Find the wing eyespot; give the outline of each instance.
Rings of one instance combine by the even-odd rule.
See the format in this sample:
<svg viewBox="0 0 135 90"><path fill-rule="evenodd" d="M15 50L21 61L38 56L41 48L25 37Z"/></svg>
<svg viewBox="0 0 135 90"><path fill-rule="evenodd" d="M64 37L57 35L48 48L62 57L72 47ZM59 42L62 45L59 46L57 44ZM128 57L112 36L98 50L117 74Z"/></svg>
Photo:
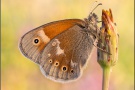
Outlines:
<svg viewBox="0 0 135 90"><path fill-rule="evenodd" d="M57 60L54 64L55 66L59 66L59 62Z"/></svg>
<svg viewBox="0 0 135 90"><path fill-rule="evenodd" d="M39 43L39 39L34 39L34 43L36 44Z"/></svg>
<svg viewBox="0 0 135 90"><path fill-rule="evenodd" d="M67 66L62 66L62 71L66 72L68 70Z"/></svg>
<svg viewBox="0 0 135 90"><path fill-rule="evenodd" d="M33 44L37 46L41 43L41 41L39 37L37 37L33 39Z"/></svg>
<svg viewBox="0 0 135 90"><path fill-rule="evenodd" d="M70 72L73 73L74 73L74 70L72 68Z"/></svg>
<svg viewBox="0 0 135 90"><path fill-rule="evenodd" d="M56 46L56 42L54 42L53 41L52 46Z"/></svg>
<svg viewBox="0 0 135 90"><path fill-rule="evenodd" d="M49 63L52 63L52 59L51 60L50 58Z"/></svg>

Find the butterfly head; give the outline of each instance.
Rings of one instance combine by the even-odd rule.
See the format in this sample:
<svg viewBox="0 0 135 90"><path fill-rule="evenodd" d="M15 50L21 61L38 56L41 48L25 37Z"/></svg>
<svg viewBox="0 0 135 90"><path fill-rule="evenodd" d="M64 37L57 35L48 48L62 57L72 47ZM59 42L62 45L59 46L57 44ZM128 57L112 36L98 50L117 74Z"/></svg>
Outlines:
<svg viewBox="0 0 135 90"><path fill-rule="evenodd" d="M93 31L91 32L95 31L93 32L97 31L98 25L97 27L98 20L98 16L94 13L91 12L88 17L89 18L85 19L86 25L88 31Z"/></svg>
<svg viewBox="0 0 135 90"><path fill-rule="evenodd" d="M92 9L87 19L88 19L89 24L96 25L98 21L98 16L94 13L93 13L96 8L100 5L102 5L102 3L100 3L96 5L95 8ZM97 1L96 0L96 2L97 2Z"/></svg>
<svg viewBox="0 0 135 90"><path fill-rule="evenodd" d="M88 21L89 23L94 25L97 24L98 20L98 16L94 13L93 14L92 11L88 17Z"/></svg>
<svg viewBox="0 0 135 90"><path fill-rule="evenodd" d="M97 4L99 5L95 5L97 6L93 9L91 11L87 19L85 19L87 31L91 33L90 34L91 36L98 37L99 29L97 23L99 22L98 17L93 11L100 5L102 5L102 3Z"/></svg>

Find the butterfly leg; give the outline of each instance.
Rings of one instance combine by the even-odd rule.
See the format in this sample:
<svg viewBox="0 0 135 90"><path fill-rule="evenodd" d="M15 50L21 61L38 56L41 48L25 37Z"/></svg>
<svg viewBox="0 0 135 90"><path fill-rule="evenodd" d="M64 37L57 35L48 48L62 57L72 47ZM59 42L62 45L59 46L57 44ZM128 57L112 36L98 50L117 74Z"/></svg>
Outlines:
<svg viewBox="0 0 135 90"><path fill-rule="evenodd" d="M96 48L108 54L112 55L112 54L99 47L94 44L93 44Z"/></svg>

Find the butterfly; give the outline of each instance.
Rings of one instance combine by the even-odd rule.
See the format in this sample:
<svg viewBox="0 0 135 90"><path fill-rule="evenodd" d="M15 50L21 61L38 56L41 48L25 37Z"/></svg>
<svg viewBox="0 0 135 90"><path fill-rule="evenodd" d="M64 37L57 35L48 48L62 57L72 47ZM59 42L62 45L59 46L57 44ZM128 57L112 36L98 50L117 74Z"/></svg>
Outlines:
<svg viewBox="0 0 135 90"><path fill-rule="evenodd" d="M97 25L98 21L98 18L96 14L92 12L91 12L87 19L82 20L80 19L68 19L51 22L36 28L28 32L21 37L19 44L20 51L21 51L23 55L40 66L41 71L44 76L55 81L62 82L66 82L75 80L81 76L83 68L84 68L87 62L93 48L93 44L95 41L99 30Z"/></svg>

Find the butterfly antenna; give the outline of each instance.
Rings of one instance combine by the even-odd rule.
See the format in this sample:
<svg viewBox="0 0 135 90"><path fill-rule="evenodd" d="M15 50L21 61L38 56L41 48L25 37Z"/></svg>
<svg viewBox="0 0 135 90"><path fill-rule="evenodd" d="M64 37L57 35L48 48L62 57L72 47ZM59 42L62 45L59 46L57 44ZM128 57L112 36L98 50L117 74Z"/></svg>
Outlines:
<svg viewBox="0 0 135 90"><path fill-rule="evenodd" d="M97 4L97 1L96 1L94 2L93 2L90 9L92 9L90 10L91 12L93 8L96 2Z"/></svg>
<svg viewBox="0 0 135 90"><path fill-rule="evenodd" d="M90 14L92 14L95 9L100 5L102 5L102 3L100 3L97 5L96 6L93 10L92 9ZM96 0L95 3L97 2Z"/></svg>

